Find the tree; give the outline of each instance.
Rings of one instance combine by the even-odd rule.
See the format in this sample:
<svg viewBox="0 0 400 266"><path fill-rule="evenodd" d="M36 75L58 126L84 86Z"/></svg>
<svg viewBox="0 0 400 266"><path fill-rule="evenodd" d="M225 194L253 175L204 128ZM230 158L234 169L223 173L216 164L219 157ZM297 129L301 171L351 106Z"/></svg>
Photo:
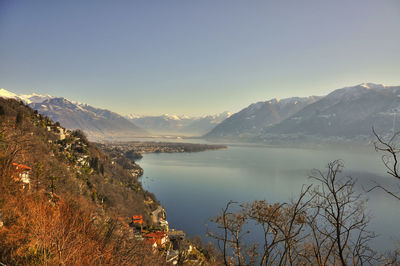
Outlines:
<svg viewBox="0 0 400 266"><path fill-rule="evenodd" d="M102 162L100 165L100 169L99 170L102 176L103 175L104 177L104 165Z"/></svg>
<svg viewBox="0 0 400 266"><path fill-rule="evenodd" d="M312 186L309 186L303 187L297 199L290 202L281 204L277 203L273 204L268 204L265 200L255 201L246 205L245 210L250 218L262 227L264 237L262 245L262 249L260 265L270 265L303 264L303 250L304 246L302 242L306 235L305 226L306 228L306 211L313 197L308 194Z"/></svg>
<svg viewBox="0 0 400 266"><path fill-rule="evenodd" d="M94 169L96 171L100 170L99 169L98 162L99 162L98 157L93 157L90 161L90 167Z"/></svg>
<svg viewBox="0 0 400 266"><path fill-rule="evenodd" d="M50 184L48 187L50 189L51 189L52 196L53 196L57 187L56 185L57 177L55 176L50 176L50 178L49 178L51 183Z"/></svg>
<svg viewBox="0 0 400 266"><path fill-rule="evenodd" d="M316 169L311 177L317 184L303 187L299 195L296 199L286 203L269 203L265 200L256 201L242 204L240 210L232 211L232 207L238 206L231 200L216 218L211 219L216 225L216 232L208 232L208 235L217 240L222 253L225 265L253 265L257 262L261 265L352 265L361 265L378 261L376 255L369 246L369 241L376 236L367 230L369 220L365 212L364 199L354 191L355 181L349 177L339 176L344 164L338 160L328 164L326 173ZM263 236L263 243L249 243L249 239L244 242L244 236L250 233L249 228L254 229L258 226L262 228ZM248 228L247 224L254 225Z"/></svg>
<svg viewBox="0 0 400 266"><path fill-rule="evenodd" d="M335 264L347 265L351 264L358 265L362 265L366 263L370 263L377 260L376 254L368 245L371 239L375 238L375 234L367 230L369 220L365 213L365 201L362 197L362 195L355 192L355 181L349 177L341 177L340 174L344 166L343 161L337 160L328 164L326 174L318 170L314 170L314 174L309 178L319 182L319 186L312 192L315 196L312 202L308 218L308 224L311 230L311 250L315 257L315 261L318 265Z"/></svg>
<svg viewBox="0 0 400 266"><path fill-rule="evenodd" d="M376 132L374 128L372 128L373 133L376 139L374 143L375 151L381 153L381 159L383 163L387 170L387 174L388 174L398 180L400 179L399 159L400 151L399 142L400 132L393 132L393 135L387 140ZM382 185L375 181L375 186L374 186L366 191L369 192L376 189L380 189L384 191L384 192L398 200L400 200L400 186L397 184L397 191L392 188L388 188ZM385 265L395 265L399 264L400 260L400 249L397 247L393 252L389 253L385 261Z"/></svg>
<svg viewBox="0 0 400 266"><path fill-rule="evenodd" d="M85 134L82 130L77 129L77 130L72 131L71 136L78 138L82 141L82 143L86 144L87 146L89 143L89 142L86 135Z"/></svg>
<svg viewBox="0 0 400 266"><path fill-rule="evenodd" d="M306 210L312 197L308 198L311 186L303 188L297 200L286 203L278 203L270 204L265 200L256 201L248 203L242 204L240 210L233 212L230 209L236 202L230 201L218 216L211 221L217 223L217 228L220 232L208 232L208 235L217 240L222 254L225 265L254 265L258 261L260 265L289 265L304 264L304 245L303 241L307 235L305 230L306 224ZM247 224L251 224L262 228L263 236L263 243L251 243L246 245L244 239L245 235L251 233Z"/></svg>
<svg viewBox="0 0 400 266"><path fill-rule="evenodd" d="M218 246L221 251L222 251L223 255L224 265L230 265L235 262L233 262L233 258L228 255L231 252L236 259L236 265L245 265L243 250L244 252L243 244L242 240L245 233L243 231L243 227L247 221L247 217L244 212L231 212L230 207L238 202L229 201L219 215L210 220L216 223L218 229L223 232L218 232L216 233L209 230L207 234L211 237L217 240Z"/></svg>
<svg viewBox="0 0 400 266"><path fill-rule="evenodd" d="M16 121L15 119L16 123L16 124L20 124L22 122L23 116L21 112L18 112L16 116Z"/></svg>
<svg viewBox="0 0 400 266"><path fill-rule="evenodd" d="M381 159L387 170L387 173L397 179L400 179L399 165L400 161L399 162L400 147L398 147L400 132L394 133L393 136L386 140L382 137L378 135L374 128L372 128L373 133L377 140L373 143L376 151L382 153ZM376 182L376 185L368 190L368 192L377 189L381 189L396 199L400 200L400 187L398 184L398 192L391 189L387 188L383 186Z"/></svg>
<svg viewBox="0 0 400 266"><path fill-rule="evenodd" d="M40 162L36 162L34 165L33 169L33 173L35 184L35 188L37 192L39 189L40 181L43 177L44 174L43 169L43 164Z"/></svg>

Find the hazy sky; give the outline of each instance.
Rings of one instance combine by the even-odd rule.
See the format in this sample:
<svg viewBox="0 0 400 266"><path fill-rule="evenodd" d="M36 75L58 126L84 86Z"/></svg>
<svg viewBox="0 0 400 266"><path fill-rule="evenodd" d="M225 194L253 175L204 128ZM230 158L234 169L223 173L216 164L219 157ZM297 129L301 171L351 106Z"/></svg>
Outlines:
<svg viewBox="0 0 400 266"><path fill-rule="evenodd" d="M16 93L27 93L34 92L64 97L121 113L154 114L169 113L195 115L216 113L224 111L237 111L253 102L294 96L322 95L334 89L366 82L400 85L400 0L334 0L330 1L286 0L263 1L241 0L209 0L189 1L185 0L99 1L80 0L76 1L36 1L0 0L0 86Z"/></svg>

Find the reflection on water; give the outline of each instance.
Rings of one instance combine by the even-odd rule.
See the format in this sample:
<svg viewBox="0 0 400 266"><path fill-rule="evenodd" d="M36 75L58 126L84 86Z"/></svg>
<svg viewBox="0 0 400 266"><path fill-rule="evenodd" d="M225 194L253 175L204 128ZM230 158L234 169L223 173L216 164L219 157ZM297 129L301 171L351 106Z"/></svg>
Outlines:
<svg viewBox="0 0 400 266"><path fill-rule="evenodd" d="M339 150L320 150L243 146L231 146L226 150L211 151L196 153L155 154L146 154L139 164L144 168L144 176L142 180L144 187L155 194L167 211L167 218L173 227L185 230L190 235L205 235L205 225L212 216L216 215L229 200L242 201L249 201L266 198L269 202L286 201L298 194L303 184L311 182L308 178L313 168L323 169L328 162L340 158L345 162L345 174L356 178L359 191L363 193L363 188L372 187L373 181L378 181L382 184L392 186L398 181L385 175L385 170L380 160L380 156L370 148ZM382 235L374 241L374 246L381 250L388 249L394 246L394 240L400 239L400 234L397 229L400 221L400 203L381 191L374 191L367 194L369 198L368 209L372 217L371 222L371 229Z"/></svg>

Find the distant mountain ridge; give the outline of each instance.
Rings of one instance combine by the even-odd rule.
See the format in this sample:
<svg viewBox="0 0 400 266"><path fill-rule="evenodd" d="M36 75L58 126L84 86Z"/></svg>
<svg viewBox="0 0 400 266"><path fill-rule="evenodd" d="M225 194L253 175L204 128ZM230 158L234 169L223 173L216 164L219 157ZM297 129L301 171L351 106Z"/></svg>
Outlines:
<svg viewBox="0 0 400 266"><path fill-rule="evenodd" d="M80 128L86 132L91 139L117 139L141 136L149 136L149 134L198 136L202 134L205 139L262 142L277 142L311 140L371 140L373 126L382 133L392 134L400 130L399 114L400 110L400 86L386 86L381 84L363 83L358 85L337 89L325 96L293 97L279 100L275 99L254 103L232 115L227 112L211 116L195 117L172 115L168 114L156 116L131 115L124 117L108 110L96 108L89 105L70 101L64 98L58 98L47 95L32 94L26 95L19 95L0 88L0 97L13 98L22 101L46 115L72 129Z"/></svg>
<svg viewBox="0 0 400 266"><path fill-rule="evenodd" d="M39 112L49 117L54 121L57 121L61 123L66 127L70 129L81 129L87 134L89 138L94 140L105 139L125 138L141 136L147 136L148 132L142 129L118 114L105 109L96 108L86 104L73 102L61 97L55 97L48 95L30 94L32 95L18 95L4 89L0 89L0 97L11 98L23 101Z"/></svg>
<svg viewBox="0 0 400 266"><path fill-rule="evenodd" d="M400 111L400 86L387 86L379 84L368 83L364 83L352 87L348 87L336 90L314 103L307 106L303 109L281 123L269 128L265 128L263 134L265 137L269 134L310 135L326 138L345 138L349 139L353 138L362 137L367 138L372 137L372 128L373 126L378 130L386 133L400 130L400 124L396 123L397 115Z"/></svg>
<svg viewBox="0 0 400 266"><path fill-rule="evenodd" d="M400 130L400 122L397 117L400 111L400 86L387 86L380 84L365 83L354 86L338 89L323 97L290 98L279 101L275 99L264 102L255 103L228 118L203 137L210 139L227 139L243 141L282 141L311 139L340 140L369 140L373 138L372 131L373 126L379 131L392 134Z"/></svg>
<svg viewBox="0 0 400 266"><path fill-rule="evenodd" d="M0 97L9 98L11 98L23 101L23 102L28 104L37 103L43 102L44 100L54 98L53 96L49 95L42 95L34 93L27 95L29 94L22 95L18 95L12 92L8 91L3 88L0 88Z"/></svg>
<svg viewBox="0 0 400 266"><path fill-rule="evenodd" d="M208 132L220 123L231 115L229 112L224 112L220 114L197 117L182 116L166 114L158 116L148 116L136 115L132 114L125 117L139 126L149 131L154 134L164 134L187 135L195 135L199 136L204 134Z"/></svg>

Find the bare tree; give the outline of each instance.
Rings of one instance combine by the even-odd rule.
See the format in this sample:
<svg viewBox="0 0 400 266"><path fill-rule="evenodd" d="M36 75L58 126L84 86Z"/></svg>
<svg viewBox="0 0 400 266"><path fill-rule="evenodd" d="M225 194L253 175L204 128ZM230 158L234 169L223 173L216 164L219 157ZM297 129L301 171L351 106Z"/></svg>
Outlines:
<svg viewBox="0 0 400 266"><path fill-rule="evenodd" d="M247 222L248 217L245 212L240 211L234 212L230 211L230 207L238 202L229 201L226 205L226 207L222 210L221 214L211 220L211 221L216 223L218 229L222 230L222 233L215 233L208 230L208 235L218 241L218 246L222 252L225 265L232 265L232 258L228 255L230 250L236 259L235 265L245 265L245 250L243 239L244 235L248 233L243 231L244 226Z"/></svg>
<svg viewBox="0 0 400 266"><path fill-rule="evenodd" d="M377 262L376 253L369 248L369 242L376 236L367 230L369 220L365 212L365 202L361 194L355 193L355 181L348 177L339 176L344 164L338 160L328 164L326 173L316 170L311 178L317 181L316 185L303 186L298 198L287 203L277 203L271 204L264 200L243 204L240 209L235 212L230 209L235 202L230 201L218 216L213 221L217 224L218 233L209 232L210 236L217 240L223 255L225 265L253 265L257 262L261 265L360 265ZM246 226L249 222L250 227L261 226L263 234L263 242L258 249L258 243L247 244L252 248L245 248L245 242L252 242L247 239L243 240L243 236L248 233ZM234 255L235 261L231 260L230 254ZM261 251L260 256L256 253Z"/></svg>
<svg viewBox="0 0 400 266"><path fill-rule="evenodd" d="M400 132L394 133L392 137L388 140L386 140L382 137L377 134L374 128L372 128L374 134L377 140L374 143L375 150L382 153L381 157L382 161L386 168L388 174L396 178L396 179L400 179L399 164L399 159L398 157L400 153L400 147L398 147L399 140L400 136ZM369 192L375 189L381 189L396 199L400 200L400 186L397 184L397 191L387 188L376 182L375 181L375 186L367 190Z"/></svg>
<svg viewBox="0 0 400 266"><path fill-rule="evenodd" d="M255 201L246 205L245 210L251 219L261 226L264 234L262 254L260 261L260 265L292 265L299 264L304 259L303 250L304 246L302 242L308 236L305 230L306 226L306 212L310 202L314 196L309 197L309 192L312 186L310 185L301 190L299 197L289 203L282 203L268 204L265 200L259 201Z"/></svg>
<svg viewBox="0 0 400 266"><path fill-rule="evenodd" d="M355 193L355 182L352 178L339 176L344 166L342 161L337 160L328 164L326 173L316 169L310 178L319 182L319 186L311 192L315 195L309 214L309 219L308 223L312 232L311 236L311 249L315 257L315 263L322 265L330 264L334 265L338 264L345 265L351 264L358 265L362 265L366 263L370 263L376 260L376 254L368 245L370 241L375 237L375 234L367 230L369 219L365 213L365 202L361 194Z"/></svg>
<svg viewBox="0 0 400 266"><path fill-rule="evenodd" d="M261 200L243 204L239 210L233 212L229 209L235 202L230 201L222 211L220 215L213 219L217 225L218 233L209 232L209 236L217 240L223 255L225 265L255 265L257 262L260 265L295 265L307 263L305 259L304 242L308 235L307 230L307 210L313 197L310 193L312 185L303 187L298 198L288 203L278 203L270 204L265 200ZM242 236L251 232L244 226L249 223L252 226L258 226L262 228L263 234L263 243L250 243L247 238L247 249ZM233 262L229 254L232 254L237 259Z"/></svg>

